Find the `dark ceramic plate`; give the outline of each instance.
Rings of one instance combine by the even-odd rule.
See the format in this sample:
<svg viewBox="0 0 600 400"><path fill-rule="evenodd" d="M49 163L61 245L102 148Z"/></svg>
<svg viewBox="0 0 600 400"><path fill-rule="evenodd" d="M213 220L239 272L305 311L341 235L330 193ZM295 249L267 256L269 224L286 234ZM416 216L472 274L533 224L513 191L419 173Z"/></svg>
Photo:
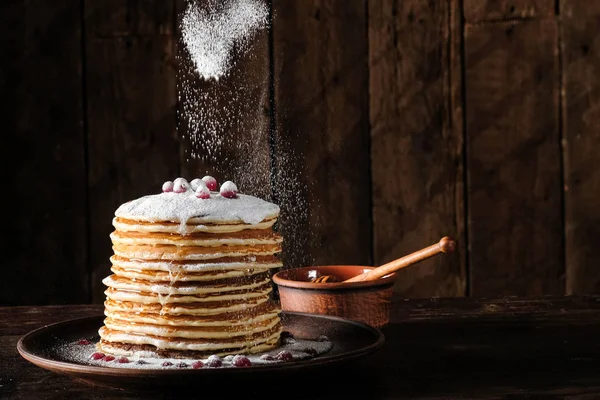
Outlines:
<svg viewBox="0 0 600 400"><path fill-rule="evenodd" d="M19 352L25 359L42 368L96 385L118 388L137 388L150 389L154 387L181 385L198 385L205 379L213 385L220 380L232 384L231 378L250 379L255 383L262 378L269 379L290 373L296 374L302 371L319 369L350 363L379 349L384 344L384 337L380 330L364 324L332 316L287 312L281 312L281 318L285 329L298 338L314 339L321 335L328 336L333 346L327 353L309 359L239 368L184 369L180 370L167 369L115 368L89 365L78 362L58 350L59 344L76 341L81 338L91 338L95 341L99 340L97 331L102 326L104 315L65 321L40 328L27 334L20 339L17 346Z"/></svg>

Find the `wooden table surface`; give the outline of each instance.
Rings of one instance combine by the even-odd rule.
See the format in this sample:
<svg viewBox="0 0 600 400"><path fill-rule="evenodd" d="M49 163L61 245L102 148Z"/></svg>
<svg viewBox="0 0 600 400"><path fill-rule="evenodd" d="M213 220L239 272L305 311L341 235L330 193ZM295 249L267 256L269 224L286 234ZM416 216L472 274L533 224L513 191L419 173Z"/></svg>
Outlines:
<svg viewBox="0 0 600 400"><path fill-rule="evenodd" d="M213 393L221 393L223 398L248 399L254 398L303 399L359 398L372 399L394 399L398 398L429 399L559 398L580 399L600 398L600 297L561 297L557 298L449 299L419 300L394 299L392 322L383 329L387 343L376 353L352 365L332 369L330 377L324 374L294 373L293 377L258 387L251 382L215 389ZM22 359L16 349L17 340L24 334L38 327L67 319L102 314L102 306L94 305L75 306L0 307L0 399L111 399L208 398L209 388L200 385L195 393L136 393L96 387L44 370Z"/></svg>

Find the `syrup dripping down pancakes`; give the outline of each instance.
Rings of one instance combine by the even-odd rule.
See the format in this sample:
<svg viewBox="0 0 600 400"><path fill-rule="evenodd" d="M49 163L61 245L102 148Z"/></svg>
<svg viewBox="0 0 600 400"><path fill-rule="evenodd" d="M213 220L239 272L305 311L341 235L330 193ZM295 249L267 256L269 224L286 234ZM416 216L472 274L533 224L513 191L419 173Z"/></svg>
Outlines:
<svg viewBox="0 0 600 400"><path fill-rule="evenodd" d="M279 346L282 329L278 307L271 299L271 270L282 266L278 256L281 251L282 237L272 229L279 215L279 206L258 198L237 193L237 189L232 182L225 182L218 193L213 178L206 177L188 182L182 178L164 184L163 193L145 196L121 205L116 211L113 221L114 230L110 235L113 246L111 274L102 281L106 285L105 320L99 331L101 340L96 347L104 353L126 356L186 358L264 352Z"/></svg>

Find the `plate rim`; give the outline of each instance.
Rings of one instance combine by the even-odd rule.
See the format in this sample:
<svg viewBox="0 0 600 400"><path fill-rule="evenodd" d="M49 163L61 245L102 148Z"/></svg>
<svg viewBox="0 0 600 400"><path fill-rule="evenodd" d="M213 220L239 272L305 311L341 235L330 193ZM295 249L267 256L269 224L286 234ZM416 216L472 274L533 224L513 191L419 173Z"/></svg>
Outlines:
<svg viewBox="0 0 600 400"><path fill-rule="evenodd" d="M26 349L24 343L28 340L47 331L62 325L67 325L87 320L102 318L103 314L68 319L45 325L35 329L21 336L17 343L17 351L24 359L41 368L61 374L91 377L95 376L134 377L139 378L154 377L158 375L170 376L203 375L217 375L228 374L229 369L237 374L242 373L256 373L272 371L276 372L292 370L313 366L317 367L338 362L338 361L354 359L378 351L384 344L386 339L381 329L361 322L337 316L288 311L282 311L279 314L297 316L312 319L323 319L336 321L344 324L355 325L373 334L375 341L366 346L336 355L284 363L279 363L271 365L259 365L246 368L209 368L193 369L115 368L72 363L67 361L53 360L34 354Z"/></svg>

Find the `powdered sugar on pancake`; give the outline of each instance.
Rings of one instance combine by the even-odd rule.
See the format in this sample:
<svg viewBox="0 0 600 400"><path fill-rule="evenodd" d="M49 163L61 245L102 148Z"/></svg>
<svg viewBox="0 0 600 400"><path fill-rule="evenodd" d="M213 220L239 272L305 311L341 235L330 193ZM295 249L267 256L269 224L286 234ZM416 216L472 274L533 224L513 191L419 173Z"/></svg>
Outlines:
<svg viewBox="0 0 600 400"><path fill-rule="evenodd" d="M123 204L116 210L115 216L128 219L151 222L168 221L180 223L180 233L186 233L186 223L192 218L198 218L210 222L237 222L241 221L247 224L255 225L266 219L270 219L279 215L280 209L277 205L253 196L238 194L236 198L226 198L217 193L211 193L210 199L200 199L196 197L193 191L187 191L183 193L167 192L142 197Z"/></svg>
<svg viewBox="0 0 600 400"><path fill-rule="evenodd" d="M240 258L240 261L234 262L198 263L173 264L171 261L152 261L132 260L120 258L113 256L110 258L111 264L124 268L138 270L165 271L174 274L179 272L192 273L194 272L231 270L242 269L263 269L278 268L284 265L280 262L272 263L257 263L255 257ZM207 279L211 280L218 278L213 276Z"/></svg>

